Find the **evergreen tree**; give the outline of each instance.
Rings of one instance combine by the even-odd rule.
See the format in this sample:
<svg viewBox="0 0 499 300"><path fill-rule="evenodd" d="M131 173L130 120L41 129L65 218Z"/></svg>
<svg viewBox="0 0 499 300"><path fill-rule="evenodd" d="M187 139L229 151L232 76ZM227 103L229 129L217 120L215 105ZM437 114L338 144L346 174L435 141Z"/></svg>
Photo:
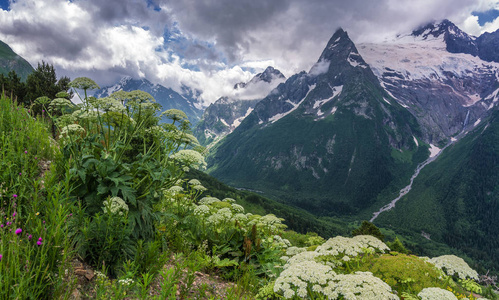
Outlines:
<svg viewBox="0 0 499 300"><path fill-rule="evenodd" d="M354 236L359 235L370 235L376 237L382 241L384 241L384 236L381 232L379 228L372 223L367 221L363 221L360 227L352 231L352 235Z"/></svg>
<svg viewBox="0 0 499 300"><path fill-rule="evenodd" d="M12 96L14 100L16 98L18 103L23 104L25 98L26 92L26 84L21 81L21 77L17 75L17 73L12 69L7 76L0 74L0 83L2 90L8 97Z"/></svg>
<svg viewBox="0 0 499 300"><path fill-rule="evenodd" d="M26 100L31 103L37 98L43 96L48 96L51 100L55 98L57 93L61 91L69 91L69 84L70 80L66 77L62 77L58 82L55 70L53 66L43 61L39 63L37 68L29 75L26 82L27 86Z"/></svg>

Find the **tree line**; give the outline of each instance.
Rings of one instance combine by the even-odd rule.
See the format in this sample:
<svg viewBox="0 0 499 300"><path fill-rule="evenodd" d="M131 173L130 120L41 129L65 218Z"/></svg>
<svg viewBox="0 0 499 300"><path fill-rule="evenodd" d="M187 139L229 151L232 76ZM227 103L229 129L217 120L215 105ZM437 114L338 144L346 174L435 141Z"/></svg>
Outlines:
<svg viewBox="0 0 499 300"><path fill-rule="evenodd" d="M26 82L22 81L20 76L12 69L7 75L0 74L0 83L3 93L16 99L18 103L26 107L30 107L38 97L46 96L52 99L56 98L57 93L62 91L69 92L69 84L71 81L69 77L64 76L58 79L53 65L51 65L42 61L32 73L27 77Z"/></svg>

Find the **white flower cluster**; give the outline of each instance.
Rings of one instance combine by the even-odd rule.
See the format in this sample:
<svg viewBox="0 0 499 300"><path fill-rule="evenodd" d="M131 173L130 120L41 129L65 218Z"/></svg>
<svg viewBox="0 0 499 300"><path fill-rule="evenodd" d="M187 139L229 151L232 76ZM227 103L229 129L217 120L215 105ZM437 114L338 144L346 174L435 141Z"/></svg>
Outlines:
<svg viewBox="0 0 499 300"><path fill-rule="evenodd" d="M146 128L146 133L150 134L155 137L159 139L163 139L167 137L167 133L162 126L153 126L147 129Z"/></svg>
<svg viewBox="0 0 499 300"><path fill-rule="evenodd" d="M109 209L109 213L122 215L127 213L129 209L127 204L126 204L124 200L119 197L111 197L111 198L103 202L104 206L104 210L106 213Z"/></svg>
<svg viewBox="0 0 499 300"><path fill-rule="evenodd" d="M289 240L287 239L283 239L282 237L278 235L274 235L273 240L274 244L275 244L282 248L287 248L292 246Z"/></svg>
<svg viewBox="0 0 499 300"><path fill-rule="evenodd" d="M68 125L73 124L76 122L76 118L71 114L64 114L56 119L55 121L58 127L61 128L62 128Z"/></svg>
<svg viewBox="0 0 499 300"><path fill-rule="evenodd" d="M56 98L52 100L49 105L49 111L54 111L54 110L58 111L62 111L63 110L66 108L72 107L74 106L72 102L70 100L63 98Z"/></svg>
<svg viewBox="0 0 499 300"><path fill-rule="evenodd" d="M329 281L327 286L323 289L323 294L330 299L336 299L342 296L341 299L350 300L364 299L369 300L377 300L379 299L396 300L400 298L391 292L392 290L390 286L379 278L375 277L371 272L357 272L353 274L342 274L336 275L333 279Z"/></svg>
<svg viewBox="0 0 499 300"><path fill-rule="evenodd" d="M430 287L422 289L418 295L422 300L455 300L459 299L451 292L437 287Z"/></svg>
<svg viewBox="0 0 499 300"><path fill-rule="evenodd" d="M232 221L232 216L233 216L232 212L230 208L223 208L218 210L218 211L207 218L207 222L212 225L217 226L224 223L231 221Z"/></svg>
<svg viewBox="0 0 499 300"><path fill-rule="evenodd" d="M221 201L217 198L213 197L203 197L203 198L199 200L199 204L202 205L210 205L216 202L220 202Z"/></svg>
<svg viewBox="0 0 499 300"><path fill-rule="evenodd" d="M294 264L298 263L307 262L314 262L317 257L323 256L323 255L317 252L313 251L307 251L301 252L297 251L298 253L291 257L287 260L287 264L283 268L287 268ZM294 251L292 250L289 252L291 253ZM287 251L286 254L288 253ZM334 267L336 266L331 266Z"/></svg>
<svg viewBox="0 0 499 300"><path fill-rule="evenodd" d="M286 255L289 256L294 256L296 255L308 251L304 248L300 248L295 246L291 246L286 249Z"/></svg>
<svg viewBox="0 0 499 300"><path fill-rule="evenodd" d="M179 186L173 186L169 188L168 191L171 195L175 195L182 192L183 191L184 191L183 187Z"/></svg>
<svg viewBox="0 0 499 300"><path fill-rule="evenodd" d="M105 97L103 98L95 99L92 103L93 106L98 109L107 112L111 111L112 112L117 112L121 113L125 112L125 108L122 103L118 100L110 97Z"/></svg>
<svg viewBox="0 0 499 300"><path fill-rule="evenodd" d="M98 115L97 112L90 110L77 110L72 113L72 116L76 119L80 120L93 121L97 120Z"/></svg>
<svg viewBox="0 0 499 300"><path fill-rule="evenodd" d="M390 251L389 247L381 241L375 237L368 235L360 235L350 238L339 236L331 238L322 245L317 247L316 251L320 253L336 256L341 254L350 256L354 257L358 255L364 253L381 252Z"/></svg>
<svg viewBox="0 0 499 300"><path fill-rule="evenodd" d="M251 226L256 225L261 228L265 230L270 232L275 233L284 229L288 226L285 225L281 223L285 219L279 218L272 214L269 214L258 218L253 218L253 220L249 222L250 227Z"/></svg>
<svg viewBox="0 0 499 300"><path fill-rule="evenodd" d="M133 279L127 278L129 279L122 279L118 280L119 284L127 286L131 285L134 282Z"/></svg>
<svg viewBox="0 0 499 300"><path fill-rule="evenodd" d="M244 223L248 221L248 216L246 214L240 213L236 213L233 217L233 219L238 221L240 223Z"/></svg>
<svg viewBox="0 0 499 300"><path fill-rule="evenodd" d="M336 274L330 267L322 264L311 261L303 261L305 262L295 263L282 272L275 282L274 289L276 293L283 292L284 298L289 299L295 296L295 295L301 298L305 298L308 295L307 288L311 288L316 292L322 292L326 284L333 279Z"/></svg>
<svg viewBox="0 0 499 300"><path fill-rule="evenodd" d="M380 279L367 272L358 272L354 274L342 275L335 275L328 279L326 284L317 285L314 281L307 281L300 273L303 267L308 265L315 270L315 276L320 276L322 275L318 273L323 272L322 276L329 276L332 271L324 272L326 270L331 270L348 262L351 258L363 253L383 252L390 249L385 244L376 238L371 236L357 236L353 238L347 238L339 236L330 239L322 245L317 247L314 251L307 251L303 248L289 247L286 251L286 256L280 258L286 261L283 271L277 280L280 284L274 291L281 292L285 298L289 298L294 297L295 293L299 297L305 297L299 293L303 293L303 284L298 285L298 281L289 275L282 276L282 274L294 273L294 276L309 284L312 292L325 296L329 299L336 299L340 297L343 299L398 299L398 297L392 293L391 287ZM292 278L294 282L289 282Z"/></svg>
<svg viewBox="0 0 499 300"><path fill-rule="evenodd" d="M188 134L184 133L180 138L182 143L187 145L191 145L194 146L199 145L199 143L196 137L195 138L192 134Z"/></svg>
<svg viewBox="0 0 499 300"><path fill-rule="evenodd" d="M204 168L206 167L206 163L203 156L198 152L193 150L187 149L183 150L181 150L171 156L171 158L185 165L190 168L191 167L195 167Z"/></svg>
<svg viewBox="0 0 499 300"><path fill-rule="evenodd" d="M196 179L192 179L188 181L188 184L194 186L202 185L200 181Z"/></svg>
<svg viewBox="0 0 499 300"><path fill-rule="evenodd" d="M468 277L473 279L478 280L478 273L469 266L462 258L452 255L444 255L442 256L436 257L429 260L429 262L436 266L438 268L445 272L448 276L452 276L457 275L461 279L465 279Z"/></svg>
<svg viewBox="0 0 499 300"><path fill-rule="evenodd" d="M170 109L165 111L160 114L160 118L164 116L175 121L177 121L186 120L187 118L186 114L182 111L177 109Z"/></svg>
<svg viewBox="0 0 499 300"><path fill-rule="evenodd" d="M70 135L77 135L81 134L85 132L84 128L77 124L71 124L62 128L60 134L60 138L68 137Z"/></svg>
<svg viewBox="0 0 499 300"><path fill-rule="evenodd" d="M202 217L206 216L210 214L210 209L207 205L201 204L203 205L196 206L193 212L194 215L198 216L202 216Z"/></svg>
<svg viewBox="0 0 499 300"><path fill-rule="evenodd" d="M231 203L231 206L232 210L236 213L244 213L244 209L241 205L233 203L232 205Z"/></svg>

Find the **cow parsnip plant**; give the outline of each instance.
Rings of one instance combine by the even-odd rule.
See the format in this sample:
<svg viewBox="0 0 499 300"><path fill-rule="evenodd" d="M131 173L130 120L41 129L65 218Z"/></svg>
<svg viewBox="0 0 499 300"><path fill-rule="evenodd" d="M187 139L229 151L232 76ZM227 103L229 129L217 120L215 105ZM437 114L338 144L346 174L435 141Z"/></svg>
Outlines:
<svg viewBox="0 0 499 300"><path fill-rule="evenodd" d="M142 91L118 91L105 98L88 97L87 90L99 88L90 78L76 78L70 85L78 95L79 90L83 90L82 103L75 106L68 99L56 98L50 102L48 112L56 125L60 126L59 133L63 156L57 162L62 177L63 167L69 165L70 178L73 188L72 195L80 207L72 225L76 246L82 256L96 266L105 265L113 269L120 265L121 261L131 258L135 244L140 240L153 240L155 236L155 225L159 222L161 212L154 207L162 198L161 190L170 188L191 168L205 167L204 159L197 141L189 132L190 124L186 118L178 117L179 113L165 111L163 115L171 117L172 122L167 124L159 124L160 107L151 95ZM127 213L117 216L103 213L102 208L119 198L121 207L127 207ZM123 230L116 230L116 224L122 224ZM102 259L101 252L106 252L107 259ZM95 240L104 242L104 244L91 242ZM125 216L127 220L121 221L117 220Z"/></svg>

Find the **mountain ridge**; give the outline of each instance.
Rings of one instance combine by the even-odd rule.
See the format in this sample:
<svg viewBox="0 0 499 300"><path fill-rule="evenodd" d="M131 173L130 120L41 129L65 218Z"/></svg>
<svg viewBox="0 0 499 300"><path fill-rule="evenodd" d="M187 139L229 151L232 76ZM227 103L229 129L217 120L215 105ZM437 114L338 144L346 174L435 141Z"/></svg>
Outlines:
<svg viewBox="0 0 499 300"><path fill-rule="evenodd" d="M289 202L315 212L326 210L322 213L352 212L364 208L376 198L371 197L389 186L396 176L399 163L391 156L392 146L402 151L427 151L425 147L416 147L413 135L420 136L416 121L383 90L376 77L362 58L346 32L339 28L331 38L316 64L309 73L303 72L292 76L256 105L254 110L243 121L241 125L216 146L214 153L209 160L210 174L237 186L243 182L248 187L266 191L275 190L281 196L296 194ZM306 190L314 200L301 198ZM360 187L355 185L363 181Z"/></svg>
<svg viewBox="0 0 499 300"><path fill-rule="evenodd" d="M0 41L0 74L7 76L11 70L15 71L18 76L20 77L23 82L25 82L29 74L34 71L34 68L23 58L14 52L11 47L2 41Z"/></svg>

